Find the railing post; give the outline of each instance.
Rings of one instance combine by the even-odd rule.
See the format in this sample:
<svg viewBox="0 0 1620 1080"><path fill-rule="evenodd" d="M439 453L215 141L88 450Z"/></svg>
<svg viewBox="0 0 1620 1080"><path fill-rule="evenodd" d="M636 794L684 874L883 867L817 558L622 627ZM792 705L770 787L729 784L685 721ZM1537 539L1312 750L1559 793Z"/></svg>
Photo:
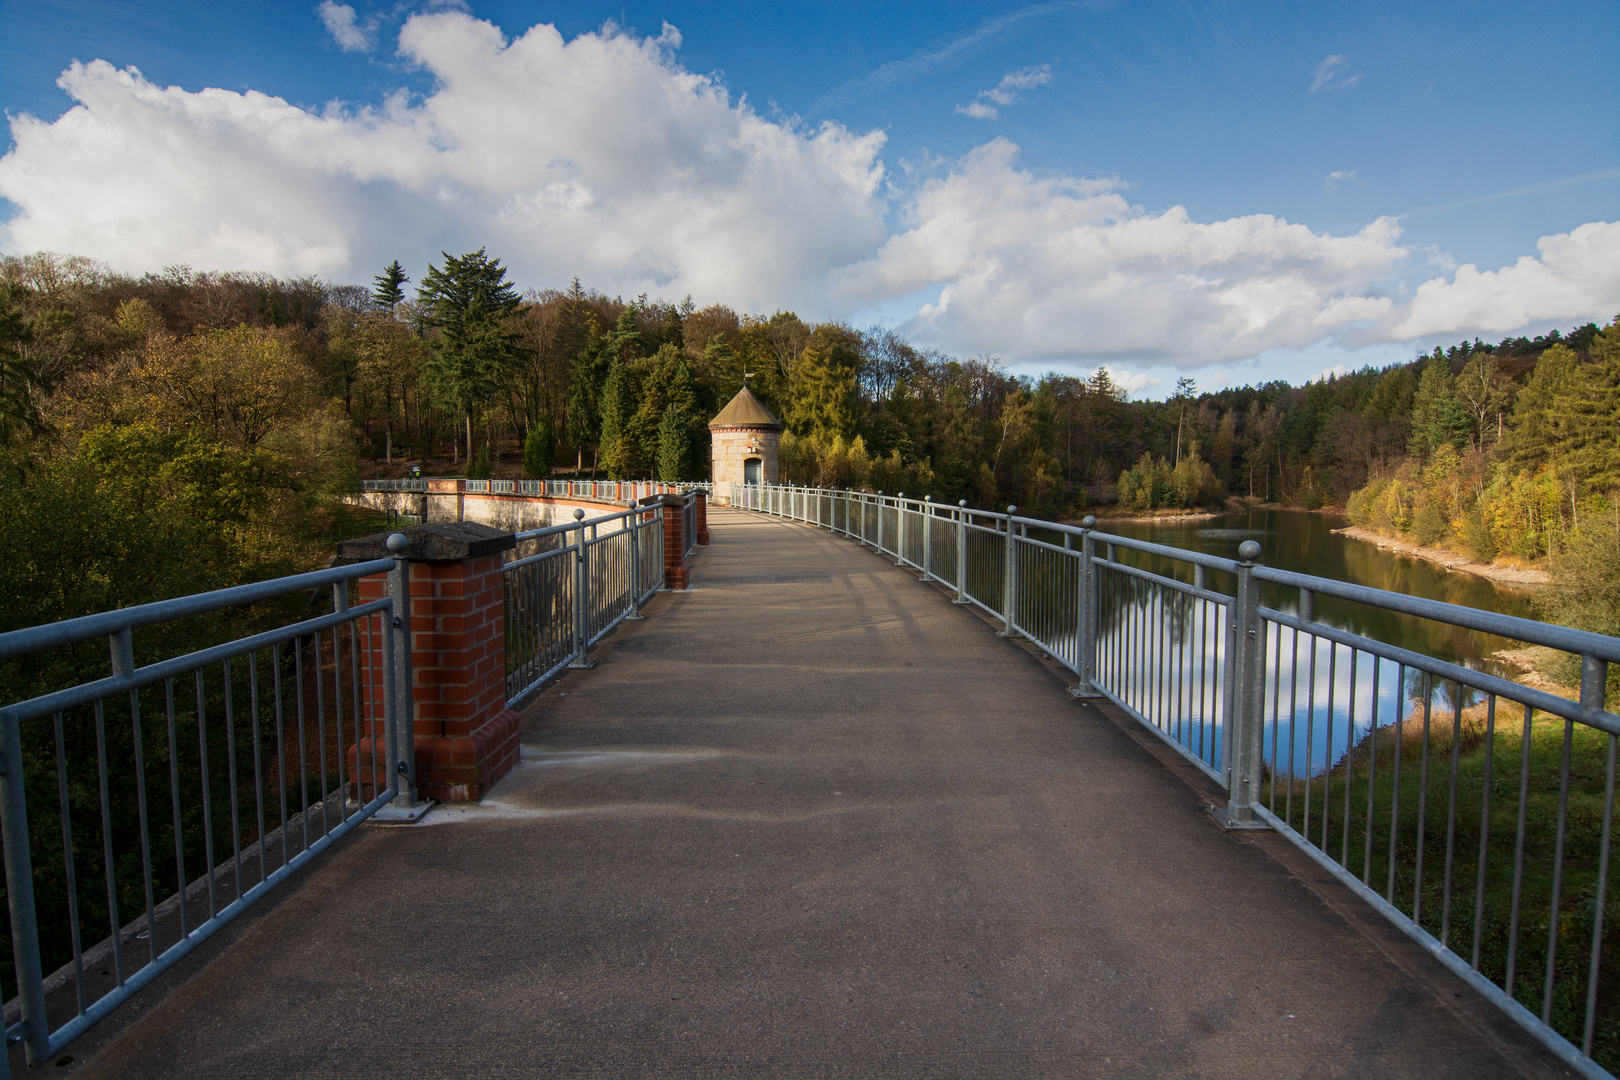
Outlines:
<svg viewBox="0 0 1620 1080"><path fill-rule="evenodd" d="M933 580L931 572L931 539L932 511L931 494L925 494L923 499L921 521L921 526L923 531L922 550L922 574L920 580L925 582Z"/></svg>
<svg viewBox="0 0 1620 1080"><path fill-rule="evenodd" d="M966 588L967 558L967 499L960 499L956 517L957 533L957 595L952 602L958 604L971 604Z"/></svg>
<svg viewBox="0 0 1620 1080"><path fill-rule="evenodd" d="M588 552L583 522L584 510L577 507L572 513L576 523L574 530L574 541L575 545L573 590L574 594L574 653L568 667L575 669L588 669L595 666L595 662L587 657L587 645L589 638L589 579Z"/></svg>
<svg viewBox="0 0 1620 1080"><path fill-rule="evenodd" d="M1099 617L1099 605L1096 573L1093 562L1095 547L1092 531L1096 525L1096 517L1087 515L1081 522L1082 534L1077 625L1079 682L1069 691L1073 696L1081 698L1101 696L1095 687L1097 637Z"/></svg>
<svg viewBox="0 0 1620 1080"><path fill-rule="evenodd" d="M880 553L884 552L883 541L883 520L882 516L883 500L883 493L879 488L876 493L876 511L877 525L876 550Z"/></svg>
<svg viewBox="0 0 1620 1080"><path fill-rule="evenodd" d="M393 533L384 542L396 563L389 576L389 588L394 620L394 698L396 714L392 721L393 737L391 744L396 793L391 805L397 811L408 813L418 806L420 800L417 787L415 754L411 606L409 582L410 566L405 557L409 542L403 533Z"/></svg>
<svg viewBox="0 0 1620 1080"><path fill-rule="evenodd" d="M1238 586L1232 609L1228 645L1232 656L1231 709L1225 718L1223 764L1228 786L1228 805L1223 809L1212 808L1212 812L1226 829L1263 829L1268 827L1254 815L1254 806L1260 793L1263 763L1264 651L1258 582L1252 576L1252 567L1262 550L1256 541L1246 541L1239 547Z"/></svg>
<svg viewBox="0 0 1620 1080"><path fill-rule="evenodd" d="M636 499L630 498L629 504L634 513L625 519L630 529L629 545L631 600L631 612L625 617L630 620L644 620L645 616L641 613L642 579L642 562L640 552L641 513Z"/></svg>
<svg viewBox="0 0 1620 1080"><path fill-rule="evenodd" d="M896 496L897 519L896 566L905 566L905 509L903 503L905 493L901 492Z"/></svg>
<svg viewBox="0 0 1620 1080"><path fill-rule="evenodd" d="M24 1038L27 1063L32 1066L42 1065L49 1058L49 1025L46 1011L26 807L23 760L19 721L8 718L0 721L0 836L4 842L6 890L10 915L13 960L25 1030ZM114 644L115 675L129 673L116 671L118 650ZM6 1044L0 1040L0 1052Z"/></svg>
<svg viewBox="0 0 1620 1080"><path fill-rule="evenodd" d="M1017 510L1016 505L1009 505L1007 509L1003 601L1004 628L998 635L1009 638L1015 637L1019 634L1014 628L1017 591L1016 527L1013 518Z"/></svg>

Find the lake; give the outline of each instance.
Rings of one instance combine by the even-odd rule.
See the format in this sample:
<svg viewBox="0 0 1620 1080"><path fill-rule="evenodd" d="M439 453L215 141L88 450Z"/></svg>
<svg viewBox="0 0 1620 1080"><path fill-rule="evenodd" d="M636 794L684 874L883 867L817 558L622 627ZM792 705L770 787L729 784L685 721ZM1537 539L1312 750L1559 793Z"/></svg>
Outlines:
<svg viewBox="0 0 1620 1080"><path fill-rule="evenodd" d="M1242 541L1255 540L1262 546L1259 561L1267 566L1522 617L1535 618L1530 592L1503 586L1332 532L1349 524L1340 516L1289 510L1252 510L1196 520L1102 522L1097 531L1233 559ZM1428 699L1448 714L1460 696L1465 706L1474 696L1449 684L1426 685L1424 676L1365 653L1268 624L1266 666L1268 732L1276 749L1267 758L1310 774L1341 758L1375 724L1385 725ZM1212 706L1194 701L1193 691L1216 680L1225 648L1220 613L1205 604L1167 602L1161 591L1106 572L1110 591L1100 591L1099 657L1114 691L1207 762L1219 761L1220 727ZM1514 644L1504 638L1317 595L1314 616L1319 622L1476 670L1505 675L1491 654ZM1190 582L1188 567L1118 549L1120 561ZM1286 613L1298 611L1298 590L1265 585L1261 603ZM1236 587L1233 576L1211 572L1208 586L1229 595ZM1110 670L1108 657L1123 660Z"/></svg>

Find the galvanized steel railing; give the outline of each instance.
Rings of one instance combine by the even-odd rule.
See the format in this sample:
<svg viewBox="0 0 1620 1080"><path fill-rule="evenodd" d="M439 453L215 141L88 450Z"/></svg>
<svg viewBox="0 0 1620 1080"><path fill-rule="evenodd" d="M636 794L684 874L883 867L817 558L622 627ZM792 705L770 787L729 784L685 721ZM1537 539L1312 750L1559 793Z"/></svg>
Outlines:
<svg viewBox="0 0 1620 1080"><path fill-rule="evenodd" d="M1215 813L1229 828L1274 827L1585 1075L1601 1076L1620 1059L1620 986L1609 988L1602 955L1620 942L1607 909L1619 718L1604 707L1607 665L1620 661L1620 639L1265 567L1258 543L1245 542L1236 561L1097 532L1090 517L1080 528L920 500L851 491L735 485L731 504L833 530L919 571L1001 621L1003 636L1027 638L1079 678L1072 694L1108 698L1227 790L1227 804ZM1318 596L1546 647L1579 660L1581 688L1577 702L1381 641L1317 617Z"/></svg>
<svg viewBox="0 0 1620 1080"><path fill-rule="evenodd" d="M401 560L383 559L85 617L0 635L0 660L25 660L31 670L73 669L87 642L107 641L111 674L0 708L0 811L11 934L4 959L5 1035L25 1044L28 1063L41 1064L348 831L396 798L415 804L413 754L355 753L361 745L411 746L409 652L399 641L409 614ZM317 598L330 589L330 612L137 667L136 632L151 628L159 642L177 621L237 612L209 623L214 630L229 626L246 606L301 592ZM350 589L358 578L389 574L389 596L351 604ZM395 536L389 550L403 552L403 537Z"/></svg>
<svg viewBox="0 0 1620 1080"><path fill-rule="evenodd" d="M564 669L593 667L588 651L622 620L643 618L639 607L663 586L664 534L661 506L628 510L585 520L583 510L574 510L575 523L518 533L514 557L506 565L506 635L508 708Z"/></svg>

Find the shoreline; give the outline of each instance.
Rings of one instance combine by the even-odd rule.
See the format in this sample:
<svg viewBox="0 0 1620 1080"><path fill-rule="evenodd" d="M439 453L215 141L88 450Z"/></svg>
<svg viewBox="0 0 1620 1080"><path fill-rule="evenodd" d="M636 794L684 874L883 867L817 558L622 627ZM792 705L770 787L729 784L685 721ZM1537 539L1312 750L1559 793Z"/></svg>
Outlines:
<svg viewBox="0 0 1620 1080"><path fill-rule="evenodd" d="M1544 570L1480 563L1449 549L1427 547L1354 526L1331 530L1335 534L1375 544L1379 548L1432 562L1450 571L1465 573L1503 585L1531 588L1549 583L1550 577Z"/></svg>

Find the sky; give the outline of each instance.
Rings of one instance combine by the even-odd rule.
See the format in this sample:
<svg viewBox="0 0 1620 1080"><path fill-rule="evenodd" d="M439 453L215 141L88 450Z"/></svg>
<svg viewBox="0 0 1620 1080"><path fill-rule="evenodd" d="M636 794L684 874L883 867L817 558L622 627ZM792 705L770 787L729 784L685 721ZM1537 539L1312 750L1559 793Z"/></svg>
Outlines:
<svg viewBox="0 0 1620 1080"><path fill-rule="evenodd" d="M574 277L606 293L894 327L917 345L958 356L996 356L1014 373L1086 375L1102 366L1139 397L1165 397L1184 376L1204 390L1393 363L1440 344L1540 333L1620 316L1620 4L1148 2L700 3L368 2L187 4L154 0L0 0L0 103L9 126L0 155L0 252L78 254L134 274L176 265L365 283L396 257L415 280L444 253L488 249L522 289L562 288Z"/></svg>

